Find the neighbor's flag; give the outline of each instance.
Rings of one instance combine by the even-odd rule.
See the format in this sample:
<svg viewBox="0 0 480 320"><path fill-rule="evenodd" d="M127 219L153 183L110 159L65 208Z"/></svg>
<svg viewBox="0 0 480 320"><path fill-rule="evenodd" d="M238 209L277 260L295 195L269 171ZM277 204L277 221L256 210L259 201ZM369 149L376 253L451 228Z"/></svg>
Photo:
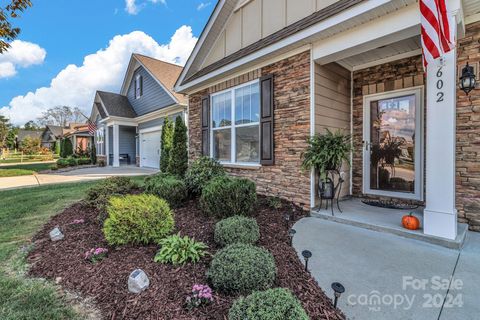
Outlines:
<svg viewBox="0 0 480 320"><path fill-rule="evenodd" d="M95 133L97 129L96 125L89 119L88 122L88 126L89 134L93 136Z"/></svg>
<svg viewBox="0 0 480 320"><path fill-rule="evenodd" d="M455 48L455 41L454 34L452 34L450 27L454 22L452 17L448 14L446 6L446 0L420 0L421 22L421 33L424 67L426 68L428 64L433 62L444 54Z"/></svg>

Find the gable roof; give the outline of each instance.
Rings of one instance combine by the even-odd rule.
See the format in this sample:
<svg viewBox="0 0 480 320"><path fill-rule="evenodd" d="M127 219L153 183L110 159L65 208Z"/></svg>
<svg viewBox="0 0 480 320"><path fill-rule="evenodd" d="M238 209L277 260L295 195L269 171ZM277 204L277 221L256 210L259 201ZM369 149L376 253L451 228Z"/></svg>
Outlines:
<svg viewBox="0 0 480 320"><path fill-rule="evenodd" d="M122 86L121 93L125 95L128 88L128 86L131 80L130 78L134 71L135 61L145 68L147 71L176 102L182 104L187 104L188 100L186 95L174 92L173 90L175 83L184 68L181 66L136 53L133 53L130 61L124 81Z"/></svg>
<svg viewBox="0 0 480 320"><path fill-rule="evenodd" d="M191 81L197 79L240 59L280 41L339 13L366 0L340 0L294 23L293 23L278 31L213 63L202 69L199 69L204 60L209 49L213 44L211 37L217 38L223 28L217 24L228 22L225 17L229 17L235 9L237 1L220 0L217 5L188 60L186 65L175 85L177 89L182 86Z"/></svg>
<svg viewBox="0 0 480 320"><path fill-rule="evenodd" d="M94 104L97 110L100 115L101 118L103 119L107 117L107 115L102 105L100 104L102 103L95 102ZM90 119L93 121L95 121L95 119Z"/></svg>
<svg viewBox="0 0 480 320"><path fill-rule="evenodd" d="M50 130L50 131L54 136L58 138L59 137L63 135L63 128L62 126L54 125L46 125L46 129Z"/></svg>
<svg viewBox="0 0 480 320"><path fill-rule="evenodd" d="M112 116L128 118L135 118L136 114L129 101L127 97L122 95L109 92L97 91L97 93L103 105L108 116ZM98 108L100 113L101 108Z"/></svg>
<svg viewBox="0 0 480 320"><path fill-rule="evenodd" d="M31 130L19 129L17 135L17 140L19 141L23 141L27 136L33 138L41 138L42 134L43 134L43 130Z"/></svg>

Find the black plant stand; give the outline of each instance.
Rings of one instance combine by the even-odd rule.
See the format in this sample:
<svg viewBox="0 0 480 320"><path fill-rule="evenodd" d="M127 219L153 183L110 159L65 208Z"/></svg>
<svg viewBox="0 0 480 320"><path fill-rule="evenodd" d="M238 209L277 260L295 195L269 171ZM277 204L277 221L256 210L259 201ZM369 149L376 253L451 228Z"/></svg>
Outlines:
<svg viewBox="0 0 480 320"><path fill-rule="evenodd" d="M325 200L325 210L328 210L328 203L330 200L330 204L332 216L334 216L334 201L336 201L337 207L341 214L342 212L339 205L339 201L342 185L344 181L343 177L341 175L338 170L330 170L327 172L327 176L326 183L329 184L330 182L333 187L330 193L329 190L326 190L319 185L320 206L320 210L322 208L323 200ZM334 182L335 180L335 176L338 176L338 180L336 184Z"/></svg>

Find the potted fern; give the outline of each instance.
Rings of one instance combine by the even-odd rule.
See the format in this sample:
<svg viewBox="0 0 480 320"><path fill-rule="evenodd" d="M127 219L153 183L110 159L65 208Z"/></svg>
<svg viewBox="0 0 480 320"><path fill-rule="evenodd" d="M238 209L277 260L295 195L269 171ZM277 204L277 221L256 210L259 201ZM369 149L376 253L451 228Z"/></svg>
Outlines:
<svg viewBox="0 0 480 320"><path fill-rule="evenodd" d="M318 134L307 139L308 146L306 150L302 155L302 170L308 170L315 169L319 177L319 190L324 198L333 198L334 189L333 180L327 177L329 172L339 172L343 162L350 164L350 153L352 149L351 144L351 139L350 135L345 134L339 130L333 132L327 129L325 134Z"/></svg>

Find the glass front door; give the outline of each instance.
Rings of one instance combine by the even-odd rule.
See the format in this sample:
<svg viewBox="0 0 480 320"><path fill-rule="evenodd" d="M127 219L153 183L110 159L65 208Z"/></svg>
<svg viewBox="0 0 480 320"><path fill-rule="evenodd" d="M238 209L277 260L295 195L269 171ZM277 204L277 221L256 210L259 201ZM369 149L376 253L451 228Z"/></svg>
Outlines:
<svg viewBox="0 0 480 320"><path fill-rule="evenodd" d="M369 96L365 98L364 105L364 193L415 199L421 199L422 193L422 176L421 172L422 154L421 144L422 140L422 126L421 89L414 90L404 90L387 94Z"/></svg>

